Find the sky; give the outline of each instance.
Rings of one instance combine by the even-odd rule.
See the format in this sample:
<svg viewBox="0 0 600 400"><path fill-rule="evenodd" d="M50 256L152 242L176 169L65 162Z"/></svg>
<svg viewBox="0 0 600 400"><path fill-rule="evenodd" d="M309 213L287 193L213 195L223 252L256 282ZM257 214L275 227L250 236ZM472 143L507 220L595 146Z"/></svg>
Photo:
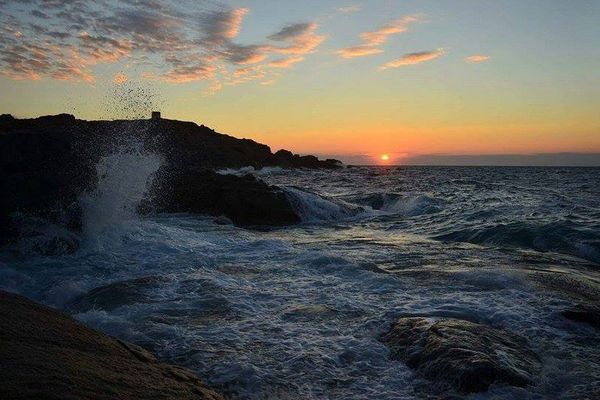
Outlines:
<svg viewBox="0 0 600 400"><path fill-rule="evenodd" d="M447 163L532 163L600 165L600 0L465 0L273 1L243 0L222 2L195 0L165 1L0 0L0 112L25 117L70 112L83 119L145 118L151 110L160 110L165 118L195 121L236 137L247 137L269 145L274 150L285 148L298 153L330 156L358 164Z"/></svg>

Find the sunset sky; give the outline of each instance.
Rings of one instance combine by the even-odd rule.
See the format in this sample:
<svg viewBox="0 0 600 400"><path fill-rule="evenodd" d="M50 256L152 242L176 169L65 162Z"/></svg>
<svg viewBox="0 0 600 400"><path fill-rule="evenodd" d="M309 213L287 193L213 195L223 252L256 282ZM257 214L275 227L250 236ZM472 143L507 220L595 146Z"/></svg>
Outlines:
<svg viewBox="0 0 600 400"><path fill-rule="evenodd" d="M0 1L0 112L22 117L68 112L85 119L107 119L145 115L152 109L159 109L165 118L191 120L238 137L247 137L271 145L272 149L287 148L295 152L326 155L359 162L378 160L386 153L391 164L422 155L465 155L551 153L600 153L600 0L461 0L277 1L60 1L56 0Z"/></svg>

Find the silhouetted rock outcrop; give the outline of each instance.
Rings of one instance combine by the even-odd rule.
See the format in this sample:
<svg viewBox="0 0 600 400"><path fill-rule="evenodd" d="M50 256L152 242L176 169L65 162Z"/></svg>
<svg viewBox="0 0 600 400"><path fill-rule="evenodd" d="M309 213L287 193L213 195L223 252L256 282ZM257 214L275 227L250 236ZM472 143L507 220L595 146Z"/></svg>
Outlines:
<svg viewBox="0 0 600 400"><path fill-rule="evenodd" d="M234 224L242 226L257 225L270 225L274 226L294 224L300 221L285 193L281 189L267 185L252 175L237 176L231 175L221 175L210 169L200 169L196 170L188 170L184 173L171 172L159 177L155 186L154 202L157 212L183 212L209 214L217 216L223 215L230 219ZM162 190L163 186L169 186L169 191Z"/></svg>
<svg viewBox="0 0 600 400"><path fill-rule="evenodd" d="M157 361L152 354L140 347L115 339L85 326L68 316L48 307L33 302L21 296L0 291L0 398L5 399L137 399L157 400L162 399L222 399L221 395L206 386L189 370Z"/></svg>
<svg viewBox="0 0 600 400"><path fill-rule="evenodd" d="M165 119L124 121L84 121L67 114L30 119L17 119L4 115L0 120L0 222L0 243L16 236L20 228L14 224L14 215L19 212L59 221L76 229L79 223L78 197L82 191L93 188L97 179L95 166L102 157L111 153L120 144L133 140L142 143L145 150L161 154L165 162L158 175L171 180L161 179L157 207L163 211L186 211L228 216L235 224L268 224L279 225L297 222L290 205L281 191L250 177L219 176L206 171L228 168L277 166L299 168L337 168L341 164L335 160L322 161L312 156L299 156L283 150L273 154L268 146L246 139L238 139L192 123ZM192 202L192 196L207 195L206 199L197 197Z"/></svg>
<svg viewBox="0 0 600 400"><path fill-rule="evenodd" d="M273 156L273 162L275 165L287 168L339 168L343 164L338 160L332 159L320 160L316 157L311 155L303 156L296 155L289 151L283 149L276 152Z"/></svg>
<svg viewBox="0 0 600 400"><path fill-rule="evenodd" d="M494 381L514 386L524 387L531 383L541 367L538 357L529 347L526 340L514 333L459 319L435 319L420 317L405 317L398 320L382 338L392 351L392 357L403 361L420 375L426 378L454 388L460 392L466 393L486 391Z"/></svg>

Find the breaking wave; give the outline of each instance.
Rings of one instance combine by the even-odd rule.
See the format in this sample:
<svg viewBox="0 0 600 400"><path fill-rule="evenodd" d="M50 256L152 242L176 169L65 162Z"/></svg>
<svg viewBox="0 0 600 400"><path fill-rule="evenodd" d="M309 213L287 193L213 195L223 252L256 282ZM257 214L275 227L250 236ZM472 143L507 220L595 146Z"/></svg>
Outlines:
<svg viewBox="0 0 600 400"><path fill-rule="evenodd" d="M302 190L292 187L284 187L285 192L293 207L304 223L305 222L330 221L350 218L358 215L366 211L364 207L358 206L338 199L326 198L318 195L314 193Z"/></svg>
<svg viewBox="0 0 600 400"><path fill-rule="evenodd" d="M397 214L405 216L416 216L426 214L430 214L438 212L443 209L443 201L425 194L414 195L410 196L404 196L392 193L376 193L365 197L356 199L353 201L367 206L375 210L379 210L391 214Z"/></svg>

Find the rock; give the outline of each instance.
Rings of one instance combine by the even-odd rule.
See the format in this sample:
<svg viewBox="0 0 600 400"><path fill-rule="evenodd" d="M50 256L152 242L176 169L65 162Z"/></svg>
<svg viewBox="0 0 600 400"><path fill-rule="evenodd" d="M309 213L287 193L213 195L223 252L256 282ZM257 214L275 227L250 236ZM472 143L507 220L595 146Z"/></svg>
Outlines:
<svg viewBox="0 0 600 400"><path fill-rule="evenodd" d="M334 318L339 314L337 310L330 306L321 304L309 305L303 305L299 304L288 308L286 312L282 314L282 320L292 322L309 322L319 320L330 320Z"/></svg>
<svg viewBox="0 0 600 400"><path fill-rule="evenodd" d="M154 287L158 285L166 279L154 275L140 278L117 282L107 285L95 288L84 294L77 297L66 306L69 311L79 313L88 311L94 309L110 311L122 306L139 302L143 302L149 300L145 293L146 289Z"/></svg>
<svg viewBox="0 0 600 400"><path fill-rule="evenodd" d="M330 169L341 168L343 164L339 160L329 159L323 161L314 156L310 155L302 156L296 155L289 151L283 149L276 152L272 157L274 165L275 165L287 168L328 168Z"/></svg>
<svg viewBox="0 0 600 400"><path fill-rule="evenodd" d="M98 400L121 399L146 399L150 400L171 399L222 399L221 395L208 388L192 372L182 368L158 362L153 355L140 347L117 340L85 326L68 316L48 307L33 302L21 296L0 291L0 399L93 399Z"/></svg>
<svg viewBox="0 0 600 400"><path fill-rule="evenodd" d="M566 318L573 321L586 323L595 328L600 330L600 304L579 304L561 312L562 315Z"/></svg>
<svg viewBox="0 0 600 400"><path fill-rule="evenodd" d="M511 332L459 319L437 319L422 317L405 317L398 320L392 327L390 331L382 336L382 340L391 348L392 358L402 360L424 378L442 383L442 387L451 387L463 393L479 392L487 390L490 385L496 382L514 386L523 387L533 382L541 367L539 359L529 347L525 339Z"/></svg>
<svg viewBox="0 0 600 400"><path fill-rule="evenodd" d="M223 215L239 226L269 225L277 226L294 224L300 222L300 217L295 212L291 203L283 191L276 187L268 185L252 175L237 176L231 175L221 175L211 170L205 169L194 170L189 169L182 173L176 172L166 174L157 182L152 196L157 206L156 210L160 212L183 212L207 214L217 216ZM162 189L166 184L170 185L170 190L166 191Z"/></svg>

